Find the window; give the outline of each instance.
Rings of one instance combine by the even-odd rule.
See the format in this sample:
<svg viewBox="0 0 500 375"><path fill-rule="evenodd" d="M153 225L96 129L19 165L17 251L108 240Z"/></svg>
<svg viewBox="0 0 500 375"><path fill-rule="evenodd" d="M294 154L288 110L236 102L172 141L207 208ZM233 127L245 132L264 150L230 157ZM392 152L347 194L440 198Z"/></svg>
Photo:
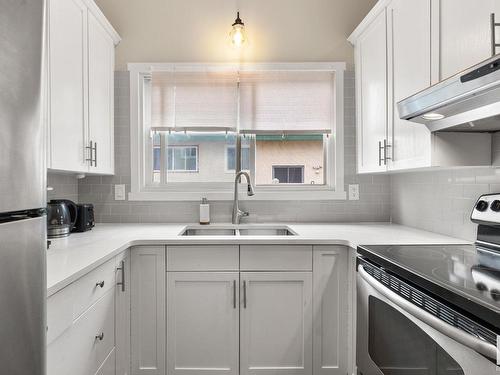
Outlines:
<svg viewBox="0 0 500 375"><path fill-rule="evenodd" d="M342 125L343 111L341 94L344 64L268 64L244 65L131 64L129 68L131 73L132 123L132 188L130 199L198 199L203 196L213 199L231 199L236 165L236 142L241 139L241 169L249 172L260 199L315 199L344 198L343 185L343 140ZM312 188L316 194L309 194Z"/></svg>
<svg viewBox="0 0 500 375"><path fill-rule="evenodd" d="M273 173L272 177L273 179L273 183L279 184L281 183L296 184L300 184L304 183L304 166L272 166Z"/></svg>
<svg viewBox="0 0 500 375"><path fill-rule="evenodd" d="M177 172L198 172L198 146L167 146L167 170Z"/></svg>

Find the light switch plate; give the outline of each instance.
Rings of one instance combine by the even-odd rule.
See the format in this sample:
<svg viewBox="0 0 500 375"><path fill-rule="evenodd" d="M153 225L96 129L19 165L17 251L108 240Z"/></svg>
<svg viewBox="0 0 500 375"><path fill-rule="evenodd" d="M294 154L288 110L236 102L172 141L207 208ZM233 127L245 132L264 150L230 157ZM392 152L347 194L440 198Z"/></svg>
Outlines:
<svg viewBox="0 0 500 375"><path fill-rule="evenodd" d="M116 184L115 187L115 200L125 200L125 185L123 184Z"/></svg>
<svg viewBox="0 0 500 375"><path fill-rule="evenodd" d="M357 184L350 184L348 187L348 196L349 200L359 200L359 185Z"/></svg>

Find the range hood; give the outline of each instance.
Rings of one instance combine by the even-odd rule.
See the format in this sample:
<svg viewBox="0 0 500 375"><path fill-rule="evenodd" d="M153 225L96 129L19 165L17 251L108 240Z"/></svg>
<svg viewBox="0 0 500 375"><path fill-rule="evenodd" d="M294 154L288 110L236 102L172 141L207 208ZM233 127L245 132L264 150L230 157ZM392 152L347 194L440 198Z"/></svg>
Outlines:
<svg viewBox="0 0 500 375"><path fill-rule="evenodd" d="M500 131L500 55L497 55L481 63L436 84L412 96L401 101L397 105L400 118L414 122L425 124L432 132L441 131L466 132L493 132Z"/></svg>

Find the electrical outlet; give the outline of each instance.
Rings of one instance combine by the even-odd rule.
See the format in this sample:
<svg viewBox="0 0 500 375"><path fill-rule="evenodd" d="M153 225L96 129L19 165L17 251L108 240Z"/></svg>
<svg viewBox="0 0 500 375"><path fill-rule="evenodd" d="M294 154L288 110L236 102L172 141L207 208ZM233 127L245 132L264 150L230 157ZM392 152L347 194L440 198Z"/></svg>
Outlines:
<svg viewBox="0 0 500 375"><path fill-rule="evenodd" d="M123 184L116 184L115 187L115 200L124 200L126 199L125 194L125 185Z"/></svg>
<svg viewBox="0 0 500 375"><path fill-rule="evenodd" d="M348 186L348 196L349 200L359 200L359 185L357 184L353 184Z"/></svg>

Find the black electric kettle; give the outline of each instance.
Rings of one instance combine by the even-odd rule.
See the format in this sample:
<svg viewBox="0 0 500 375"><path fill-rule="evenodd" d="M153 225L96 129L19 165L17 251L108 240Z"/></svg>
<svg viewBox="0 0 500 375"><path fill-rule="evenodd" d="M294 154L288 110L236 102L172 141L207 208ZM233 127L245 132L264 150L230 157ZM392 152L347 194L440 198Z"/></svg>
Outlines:
<svg viewBox="0 0 500 375"><path fill-rule="evenodd" d="M76 222L77 216L77 207L75 203L70 200L62 199L56 199L48 202L47 209L47 234L48 238L57 238L69 236Z"/></svg>

